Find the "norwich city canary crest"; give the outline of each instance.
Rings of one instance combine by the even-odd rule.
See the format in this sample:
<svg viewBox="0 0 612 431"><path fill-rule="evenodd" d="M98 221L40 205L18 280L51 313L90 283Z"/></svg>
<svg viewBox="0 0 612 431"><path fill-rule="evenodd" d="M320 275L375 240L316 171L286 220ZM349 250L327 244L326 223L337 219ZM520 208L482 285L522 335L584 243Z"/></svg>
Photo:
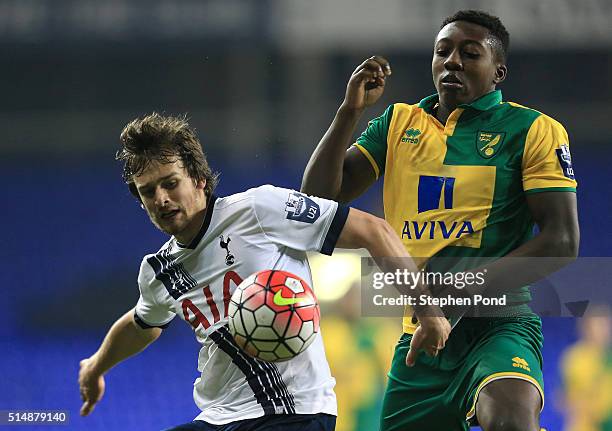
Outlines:
<svg viewBox="0 0 612 431"><path fill-rule="evenodd" d="M505 132L498 132L480 131L477 136L476 143L477 150L480 155L481 156L486 159L490 159L498 153L504 141L505 137Z"/></svg>

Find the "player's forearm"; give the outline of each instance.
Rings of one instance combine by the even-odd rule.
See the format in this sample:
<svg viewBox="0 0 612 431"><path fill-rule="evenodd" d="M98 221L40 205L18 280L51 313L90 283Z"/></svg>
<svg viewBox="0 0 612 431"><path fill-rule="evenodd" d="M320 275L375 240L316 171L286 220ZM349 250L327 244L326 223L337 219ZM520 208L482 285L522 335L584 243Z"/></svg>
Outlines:
<svg viewBox="0 0 612 431"><path fill-rule="evenodd" d="M330 199L337 199L342 189L344 160L347 147L352 143L353 134L363 111L340 106L332 123L313 153L305 169L301 188L301 192Z"/></svg>
<svg viewBox="0 0 612 431"><path fill-rule="evenodd" d="M507 257L534 257L539 258L541 257L576 258L578 254L580 235L577 225L574 227L560 227L545 229L538 234L533 238L508 254Z"/></svg>
<svg viewBox="0 0 612 431"><path fill-rule="evenodd" d="M370 214L354 208L350 208L347 220L339 237L336 246L340 248L356 249L361 248L367 249L372 257L376 258L391 257L405 257L411 260L410 256L397 235L390 225L385 220Z"/></svg>
<svg viewBox="0 0 612 431"><path fill-rule="evenodd" d="M487 270L486 282L482 287L483 291L491 295L502 293L514 288L525 286L541 280L548 275L557 271L573 261L578 255L579 235L578 231L566 230L554 232L548 230L540 233L530 240L500 259L482 268ZM482 292L472 292L473 294Z"/></svg>
<svg viewBox="0 0 612 431"><path fill-rule="evenodd" d="M417 273L418 268L414 261L391 226L384 220L364 212L351 208L347 221L336 246L342 248L365 248L373 258L382 271L388 273L404 272ZM413 286L396 286L399 291L413 296L430 295L430 291L426 285L420 282ZM415 311L418 317L430 317L443 315L439 307L433 306L422 307L416 306Z"/></svg>
<svg viewBox="0 0 612 431"><path fill-rule="evenodd" d="M130 310L115 322L107 334L99 349L91 358L91 367L96 373L101 375L105 373L118 363L141 351L152 342L158 338L161 333L161 328L143 329L137 326L133 318L134 311Z"/></svg>
<svg viewBox="0 0 612 431"><path fill-rule="evenodd" d="M540 231L535 237L518 247L502 258L487 266L486 282L481 288L488 294L494 295L505 292L511 289L531 284L558 270L577 257L580 234L578 220L576 194L568 192L544 192L525 195L530 212Z"/></svg>
<svg viewBox="0 0 612 431"><path fill-rule="evenodd" d="M414 260L407 251L396 233L386 221L379 219L379 222L372 226L366 242L366 248L374 259L381 270L386 273L405 273L405 271L415 274L420 272ZM421 297L421 295L431 296L431 292L428 286L424 283L420 281L413 285L397 285L396 288L401 294L407 294L413 297ZM429 305L424 306L417 302L413 307L415 313L420 321L427 317L442 317L444 314L439 306Z"/></svg>
<svg viewBox="0 0 612 431"><path fill-rule="evenodd" d="M365 247L373 258L379 259L388 258L398 258L398 260L405 260L407 266L412 271L418 271L417 267L395 232L386 221L373 217L371 225L363 239Z"/></svg>

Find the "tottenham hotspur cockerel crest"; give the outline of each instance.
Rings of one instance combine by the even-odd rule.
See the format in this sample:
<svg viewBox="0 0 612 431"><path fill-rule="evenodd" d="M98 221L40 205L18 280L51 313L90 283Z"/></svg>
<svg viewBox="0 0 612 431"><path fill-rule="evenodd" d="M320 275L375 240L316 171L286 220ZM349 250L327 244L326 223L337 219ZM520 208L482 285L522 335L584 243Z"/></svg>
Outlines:
<svg viewBox="0 0 612 431"><path fill-rule="evenodd" d="M224 236L220 235L220 247L226 250L225 264L229 266L235 263L235 258L233 254L229 251L229 244L231 240L231 239L228 234L227 239L228 240L224 240Z"/></svg>

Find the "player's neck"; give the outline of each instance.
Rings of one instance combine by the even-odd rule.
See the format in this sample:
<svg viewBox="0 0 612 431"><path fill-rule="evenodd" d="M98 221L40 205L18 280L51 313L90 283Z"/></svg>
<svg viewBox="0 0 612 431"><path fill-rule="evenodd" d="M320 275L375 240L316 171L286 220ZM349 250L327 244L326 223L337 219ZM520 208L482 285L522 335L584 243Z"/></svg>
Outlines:
<svg viewBox="0 0 612 431"><path fill-rule="evenodd" d="M434 108L434 113L436 118L441 124L445 125L448 118L453 111L456 107L456 105L444 105L440 103L438 103Z"/></svg>
<svg viewBox="0 0 612 431"><path fill-rule="evenodd" d="M207 207L205 205L204 208L197 212L187 226L179 233L174 236L177 241L181 244L185 245L189 245L198 234L202 228L206 215L206 211Z"/></svg>

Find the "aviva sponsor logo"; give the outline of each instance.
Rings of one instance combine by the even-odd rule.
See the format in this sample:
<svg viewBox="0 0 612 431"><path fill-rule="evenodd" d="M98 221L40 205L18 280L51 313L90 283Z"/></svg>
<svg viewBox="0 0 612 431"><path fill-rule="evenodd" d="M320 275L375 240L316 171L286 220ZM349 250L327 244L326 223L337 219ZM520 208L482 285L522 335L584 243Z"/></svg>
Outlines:
<svg viewBox="0 0 612 431"><path fill-rule="evenodd" d="M466 234L470 234L474 233L471 221L466 221L459 223L457 221L450 223L442 221L427 221L420 223L416 221L405 221L402 233L402 238L413 239L420 239L424 236L429 239L434 239L442 237L444 239L455 238L457 239Z"/></svg>
<svg viewBox="0 0 612 431"><path fill-rule="evenodd" d="M460 221L429 220L421 222L405 220L402 232L402 238L418 240L422 238L431 240L436 239L458 239L465 235L474 234L473 224L470 220ZM418 194L418 212L419 214L434 210L452 210L454 194L455 177L423 176L419 177Z"/></svg>
<svg viewBox="0 0 612 431"><path fill-rule="evenodd" d="M514 357L513 359L512 357L513 367L518 368L520 368L529 372L531 371L527 362L527 361L522 358L518 357Z"/></svg>
<svg viewBox="0 0 612 431"><path fill-rule="evenodd" d="M410 128L404 132L404 136L401 138L401 142L406 142L417 145L419 141L419 136L422 132L418 129Z"/></svg>

